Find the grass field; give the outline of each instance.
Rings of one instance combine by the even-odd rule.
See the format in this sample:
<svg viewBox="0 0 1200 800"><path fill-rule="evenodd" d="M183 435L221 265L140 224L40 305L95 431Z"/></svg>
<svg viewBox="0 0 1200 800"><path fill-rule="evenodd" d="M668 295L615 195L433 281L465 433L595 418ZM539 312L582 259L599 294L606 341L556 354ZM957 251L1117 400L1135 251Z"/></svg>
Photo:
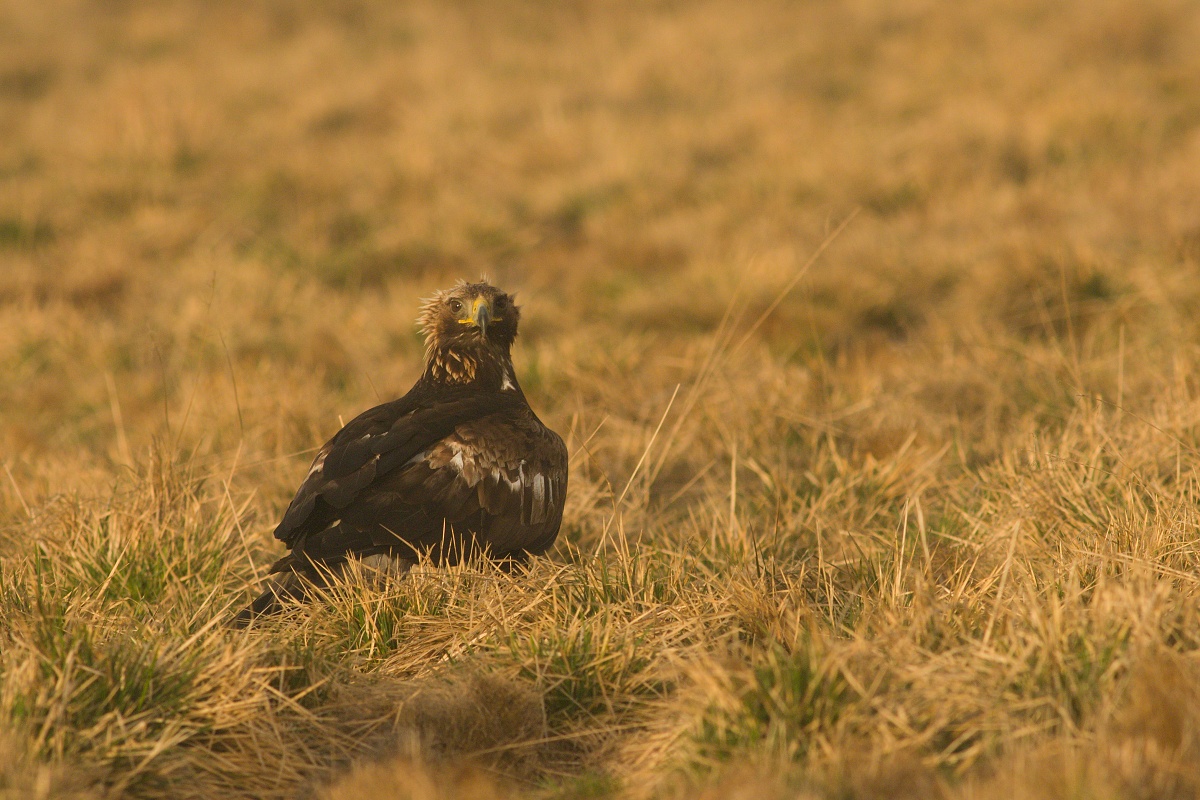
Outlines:
<svg viewBox="0 0 1200 800"><path fill-rule="evenodd" d="M684 2L504 2L3 0L0 24L0 798L864 798L1182 798L1200 795L1200 9L1188 0ZM381 591L353 577L330 598L250 632L222 628L281 550L270 534L317 447L358 411L404 392L419 373L418 298L481 272L521 297L524 322L514 359L529 400L572 452L570 493L558 547L524 573L423 568Z"/></svg>

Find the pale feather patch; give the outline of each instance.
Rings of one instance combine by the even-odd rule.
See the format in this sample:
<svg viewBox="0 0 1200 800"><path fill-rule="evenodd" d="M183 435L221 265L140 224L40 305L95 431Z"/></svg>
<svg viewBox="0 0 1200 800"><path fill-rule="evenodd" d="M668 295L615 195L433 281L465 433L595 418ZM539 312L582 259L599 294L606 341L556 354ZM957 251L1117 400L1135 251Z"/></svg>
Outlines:
<svg viewBox="0 0 1200 800"><path fill-rule="evenodd" d="M306 479L310 477L321 470L326 459L329 451L322 451L314 461L306 477Z"/></svg>
<svg viewBox="0 0 1200 800"><path fill-rule="evenodd" d="M364 570L378 578L398 578L404 576L414 564L412 560L384 553L379 553L363 557L360 562Z"/></svg>
<svg viewBox="0 0 1200 800"><path fill-rule="evenodd" d="M530 518L531 523L539 523L543 522L545 518L546 500L546 479L540 472L533 477L533 508L531 509Z"/></svg>
<svg viewBox="0 0 1200 800"><path fill-rule="evenodd" d="M433 470L451 469L466 486L472 488L478 487L481 508L488 506L487 495L494 491L511 496L518 504L522 521L526 524L542 524L549 518L552 505L561 490L547 474L536 470L528 460L522 459L513 465L493 464L486 465L479 463L474 444L450 437L413 456L405 465L410 466L423 463Z"/></svg>

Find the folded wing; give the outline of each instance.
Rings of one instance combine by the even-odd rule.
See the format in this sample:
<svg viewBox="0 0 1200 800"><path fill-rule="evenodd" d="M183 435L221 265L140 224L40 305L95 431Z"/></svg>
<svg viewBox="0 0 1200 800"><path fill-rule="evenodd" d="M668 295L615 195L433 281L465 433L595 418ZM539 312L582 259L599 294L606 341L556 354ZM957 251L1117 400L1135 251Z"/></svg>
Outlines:
<svg viewBox="0 0 1200 800"><path fill-rule="evenodd" d="M319 451L307 476L274 533L293 551L276 565L276 570L313 570L315 565L335 566L347 558L381 553L410 558L426 552L437 561L455 561L472 551L484 551L497 558L541 553L553 543L561 522L567 477L567 453L560 438L542 425L518 393L498 392L437 398L437 402L411 396L371 409L352 421Z"/></svg>

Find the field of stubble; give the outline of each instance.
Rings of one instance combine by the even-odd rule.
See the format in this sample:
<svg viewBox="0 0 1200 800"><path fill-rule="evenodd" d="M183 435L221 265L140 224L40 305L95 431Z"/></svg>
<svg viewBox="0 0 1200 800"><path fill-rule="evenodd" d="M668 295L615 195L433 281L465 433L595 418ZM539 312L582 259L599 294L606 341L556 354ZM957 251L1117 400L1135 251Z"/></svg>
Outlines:
<svg viewBox="0 0 1200 800"><path fill-rule="evenodd" d="M1188 798L1200 791L1200 7L1184 0L1116 1L504 2L109 2L4 0L0 27L0 798L832 798ZM524 573L423 568L382 591L352 579L327 600L251 632L221 627L280 550L269 534L317 447L355 413L404 391L419 373L418 300L433 290L482 273L520 295L525 317L514 359L527 395L572 451L570 495L558 547Z"/></svg>

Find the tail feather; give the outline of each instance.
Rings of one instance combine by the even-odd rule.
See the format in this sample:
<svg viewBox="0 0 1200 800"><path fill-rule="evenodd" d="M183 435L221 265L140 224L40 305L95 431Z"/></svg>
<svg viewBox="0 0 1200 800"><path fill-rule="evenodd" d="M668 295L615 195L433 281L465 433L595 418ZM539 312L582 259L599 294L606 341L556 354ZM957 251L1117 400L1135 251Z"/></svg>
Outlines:
<svg viewBox="0 0 1200 800"><path fill-rule="evenodd" d="M301 601L307 596L307 582L295 572L286 572L269 579L265 589L250 605L239 612L227 623L233 628L244 628L260 617L272 615L280 612L284 609L286 601Z"/></svg>
<svg viewBox="0 0 1200 800"><path fill-rule="evenodd" d="M332 566L297 559L294 554L289 554L280 560L272 567L263 592L247 607L240 611L227 622L229 626L235 628L245 628L259 618L279 613L284 610L287 604L305 600L315 591L319 592L329 585L329 581L342 572L343 564ZM363 577L382 583L390 579L401 579L417 561L385 551L367 554L360 559ZM309 571L301 572L306 567Z"/></svg>

